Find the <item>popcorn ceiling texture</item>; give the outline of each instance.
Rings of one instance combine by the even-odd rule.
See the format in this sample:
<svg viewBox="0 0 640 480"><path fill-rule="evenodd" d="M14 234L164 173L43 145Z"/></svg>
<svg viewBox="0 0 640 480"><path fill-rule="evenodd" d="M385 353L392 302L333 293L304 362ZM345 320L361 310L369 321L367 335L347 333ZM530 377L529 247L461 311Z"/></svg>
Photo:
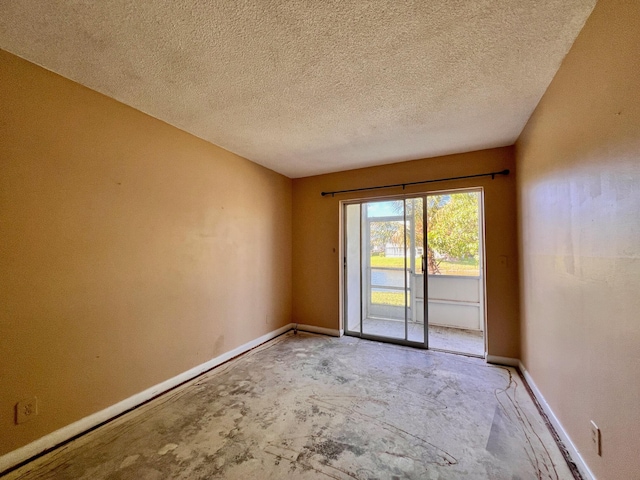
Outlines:
<svg viewBox="0 0 640 480"><path fill-rule="evenodd" d="M595 0L542 0L322 1L161 1L105 0L98 2L26 0L0 3L0 47L33 62L287 176L296 177L513 144L543 94L595 4Z"/></svg>

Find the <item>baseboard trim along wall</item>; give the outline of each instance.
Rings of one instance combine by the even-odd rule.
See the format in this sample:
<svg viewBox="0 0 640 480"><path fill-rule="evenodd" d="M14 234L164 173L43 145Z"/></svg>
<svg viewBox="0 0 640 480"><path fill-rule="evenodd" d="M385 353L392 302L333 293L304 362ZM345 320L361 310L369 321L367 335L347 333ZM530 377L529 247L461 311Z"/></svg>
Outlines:
<svg viewBox="0 0 640 480"><path fill-rule="evenodd" d="M106 408L44 436L37 440L4 455L0 457L0 476L6 471L69 440L138 406L195 377L280 335L294 328L294 324L290 323L251 341L178 375ZM333 330L309 326L304 326L320 333ZM303 330L303 326L299 325L298 329Z"/></svg>
<svg viewBox="0 0 640 480"><path fill-rule="evenodd" d="M342 336L343 331L339 329L331 329L310 325L290 323L251 341L176 376L91 415L44 436L37 440L0 457L0 476L8 470L67 441L120 415L152 399L179 385L192 379L213 368L293 329L301 331L338 337ZM517 359L491 355L487 355L485 360L489 363L510 366L519 368L534 395L560 437L585 479L590 480L596 480L557 418L552 411L522 363Z"/></svg>
<svg viewBox="0 0 640 480"><path fill-rule="evenodd" d="M553 412L533 380L531 376L522 363L520 362L518 366L538 403L548 418L569 453L569 455L574 462L585 480L596 480L596 478L590 470L560 422Z"/></svg>
<svg viewBox="0 0 640 480"><path fill-rule="evenodd" d="M553 412L537 387L531 376L519 359L508 357L504 357L486 354L486 362L492 364L509 366L519 369L535 398L551 423L578 469L585 480L597 480L586 464L558 419Z"/></svg>
<svg viewBox="0 0 640 480"><path fill-rule="evenodd" d="M301 331L313 333L317 333L336 337L340 337L343 335L343 331L338 329L332 329L314 326L312 325L298 324L294 324L294 328L296 328Z"/></svg>
<svg viewBox="0 0 640 480"><path fill-rule="evenodd" d="M487 354L486 357L486 362L493 364L509 366L516 368L520 367L520 363L519 359L514 359L516 358L498 356Z"/></svg>

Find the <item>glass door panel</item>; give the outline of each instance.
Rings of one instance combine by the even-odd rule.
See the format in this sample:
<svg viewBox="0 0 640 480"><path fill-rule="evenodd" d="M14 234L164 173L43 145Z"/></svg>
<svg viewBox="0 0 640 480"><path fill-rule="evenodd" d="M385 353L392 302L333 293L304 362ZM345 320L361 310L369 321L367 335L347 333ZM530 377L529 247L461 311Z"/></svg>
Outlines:
<svg viewBox="0 0 640 480"><path fill-rule="evenodd" d="M362 333L368 335L402 340L406 340L406 310L409 295L405 272L406 262L405 233L405 207L403 199L390 201L370 202L362 205L362 256L361 260L363 284L362 298L364 307Z"/></svg>
<svg viewBox="0 0 640 480"><path fill-rule="evenodd" d="M482 269L482 195L480 191L432 194L427 197L427 249L426 266L428 270L428 340L429 348L480 356L484 356L485 347L484 338L484 281Z"/></svg>
<svg viewBox="0 0 640 480"><path fill-rule="evenodd" d="M424 197L406 199L374 201L356 204L347 204L344 208L344 325L347 334L425 347L426 335L423 270L424 238Z"/></svg>

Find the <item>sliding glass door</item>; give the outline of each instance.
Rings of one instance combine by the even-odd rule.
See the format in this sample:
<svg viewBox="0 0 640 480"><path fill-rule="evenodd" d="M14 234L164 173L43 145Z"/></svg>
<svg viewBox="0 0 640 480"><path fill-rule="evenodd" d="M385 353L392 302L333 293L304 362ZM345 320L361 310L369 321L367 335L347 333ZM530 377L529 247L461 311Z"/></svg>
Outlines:
<svg viewBox="0 0 640 480"><path fill-rule="evenodd" d="M484 356L484 282L482 264L482 191L461 191L440 193L396 199L384 199L344 205L344 326L346 334L390 342Z"/></svg>
<svg viewBox="0 0 640 480"><path fill-rule="evenodd" d="M345 325L347 333L369 338L375 338L426 347L426 333L423 270L424 237L424 201L422 197L393 200L387 200L345 205L345 306Z"/></svg>

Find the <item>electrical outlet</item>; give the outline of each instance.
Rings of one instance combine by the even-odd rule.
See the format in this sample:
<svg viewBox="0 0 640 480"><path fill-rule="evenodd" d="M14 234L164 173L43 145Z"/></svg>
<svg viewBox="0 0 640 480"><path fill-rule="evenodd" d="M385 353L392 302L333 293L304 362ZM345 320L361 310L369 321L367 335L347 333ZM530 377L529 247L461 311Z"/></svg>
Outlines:
<svg viewBox="0 0 640 480"><path fill-rule="evenodd" d="M590 422L591 428L591 439L593 448L597 455L602 456L601 443L601 432L597 425L592 421Z"/></svg>
<svg viewBox="0 0 640 480"><path fill-rule="evenodd" d="M36 396L31 398L25 399L18 402L15 407L15 423L20 424L24 423L30 420L34 417L38 415L38 406Z"/></svg>

